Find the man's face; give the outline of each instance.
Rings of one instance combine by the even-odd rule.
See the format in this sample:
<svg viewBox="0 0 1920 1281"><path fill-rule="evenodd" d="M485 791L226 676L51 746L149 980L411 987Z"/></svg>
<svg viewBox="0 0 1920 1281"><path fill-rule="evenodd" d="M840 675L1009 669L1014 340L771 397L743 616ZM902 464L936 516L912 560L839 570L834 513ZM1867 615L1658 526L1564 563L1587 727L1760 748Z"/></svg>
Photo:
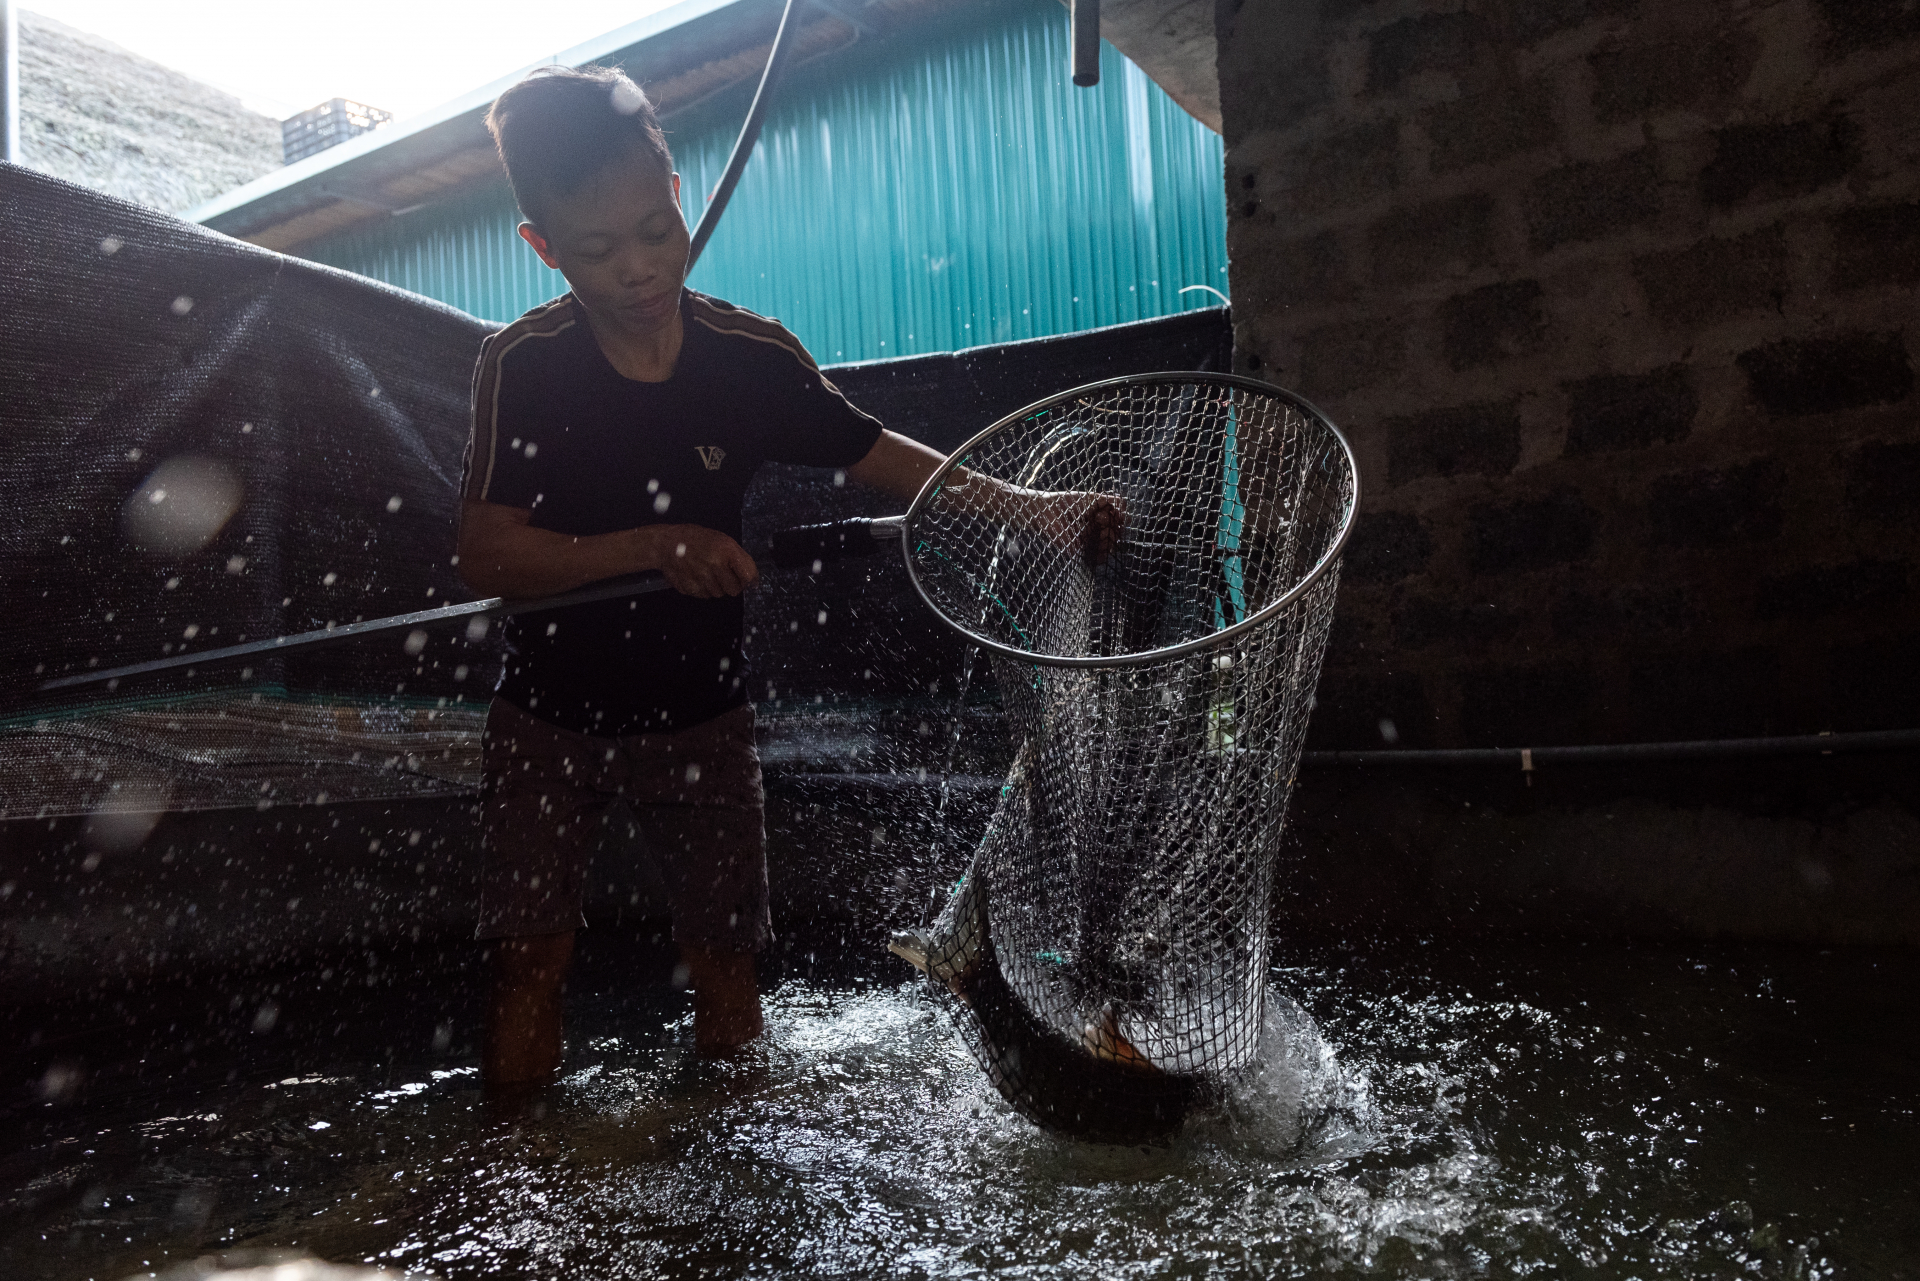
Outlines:
<svg viewBox="0 0 1920 1281"><path fill-rule="evenodd" d="M597 322L637 336L659 330L674 318L687 267L690 238L679 203L679 175L663 173L645 161L612 164L569 197L553 200L539 227L523 223L519 231L548 265L563 272L574 294Z"/></svg>

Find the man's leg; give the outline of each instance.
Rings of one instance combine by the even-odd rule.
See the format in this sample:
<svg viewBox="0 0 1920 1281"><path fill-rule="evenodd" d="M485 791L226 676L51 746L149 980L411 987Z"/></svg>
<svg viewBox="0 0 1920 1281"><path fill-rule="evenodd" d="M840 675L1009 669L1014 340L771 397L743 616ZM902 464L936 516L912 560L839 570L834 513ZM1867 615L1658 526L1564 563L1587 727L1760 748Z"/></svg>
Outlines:
<svg viewBox="0 0 1920 1281"><path fill-rule="evenodd" d="M571 931L500 939L495 942L483 1053L482 1080L489 1089L535 1086L547 1083L560 1065L562 1049L562 1012L565 975L573 953L575 934Z"/></svg>
<svg viewBox="0 0 1920 1281"><path fill-rule="evenodd" d="M489 712L484 743L484 764L480 939L490 946L490 986L482 1061L484 1087L489 1091L523 1092L548 1080L561 1062L562 991L576 931L581 926L584 871L610 798L602 789L601 773L611 744L556 728L497 698Z"/></svg>
<svg viewBox="0 0 1920 1281"><path fill-rule="evenodd" d="M693 987L695 1051L704 1056L722 1056L733 1052L760 1035L764 1029L762 1010L756 979L754 954L686 943L679 948Z"/></svg>
<svg viewBox="0 0 1920 1281"><path fill-rule="evenodd" d="M640 735L621 740L630 768L628 797L665 881L674 921L674 934L694 989L696 1052L714 1055L728 1054L762 1033L763 1023L753 956L770 938L761 772L753 743L753 712L743 707L678 733Z"/></svg>

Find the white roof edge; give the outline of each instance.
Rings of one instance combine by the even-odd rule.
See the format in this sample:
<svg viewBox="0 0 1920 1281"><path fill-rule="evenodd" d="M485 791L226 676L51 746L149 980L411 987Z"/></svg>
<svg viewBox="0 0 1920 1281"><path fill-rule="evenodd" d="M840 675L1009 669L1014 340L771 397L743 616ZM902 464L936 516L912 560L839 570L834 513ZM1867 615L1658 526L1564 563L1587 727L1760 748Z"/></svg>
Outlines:
<svg viewBox="0 0 1920 1281"><path fill-rule="evenodd" d="M738 4L743 0L686 0L588 41L536 61L440 105L356 137L231 190L181 215L185 220L199 224L248 205L261 198L490 104L500 93L538 67L549 65L579 66L594 61L722 9Z"/></svg>

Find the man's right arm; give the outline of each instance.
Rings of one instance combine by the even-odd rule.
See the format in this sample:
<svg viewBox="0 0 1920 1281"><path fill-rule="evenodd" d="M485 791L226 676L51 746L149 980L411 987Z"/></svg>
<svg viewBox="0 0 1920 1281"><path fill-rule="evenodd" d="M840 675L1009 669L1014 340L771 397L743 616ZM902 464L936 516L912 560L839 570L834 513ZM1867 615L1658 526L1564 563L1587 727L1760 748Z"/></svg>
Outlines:
<svg viewBox="0 0 1920 1281"><path fill-rule="evenodd" d="M701 599L737 595L758 581L758 568L740 545L724 533L696 525L650 525L599 535L576 537L530 526L531 510L469 499L464 506L458 549L461 578L477 592L522 600L561 593L593 582L640 572L660 570L675 590Z"/></svg>

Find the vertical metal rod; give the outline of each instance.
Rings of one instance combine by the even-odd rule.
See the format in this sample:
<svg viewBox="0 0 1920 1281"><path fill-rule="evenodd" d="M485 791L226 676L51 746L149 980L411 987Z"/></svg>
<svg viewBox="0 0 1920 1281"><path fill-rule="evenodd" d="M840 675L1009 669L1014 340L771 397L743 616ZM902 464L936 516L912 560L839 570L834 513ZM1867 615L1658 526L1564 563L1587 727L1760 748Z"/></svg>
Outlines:
<svg viewBox="0 0 1920 1281"><path fill-rule="evenodd" d="M1071 21L1072 79L1075 86L1088 87L1097 85L1100 77L1100 0L1072 0Z"/></svg>
<svg viewBox="0 0 1920 1281"><path fill-rule="evenodd" d="M762 78L720 182L692 234L687 269L690 273L714 231L752 152L799 26L797 15L800 0L787 0Z"/></svg>
<svg viewBox="0 0 1920 1281"><path fill-rule="evenodd" d="M0 161L21 164L18 90L19 72L17 15L12 0L0 0Z"/></svg>

